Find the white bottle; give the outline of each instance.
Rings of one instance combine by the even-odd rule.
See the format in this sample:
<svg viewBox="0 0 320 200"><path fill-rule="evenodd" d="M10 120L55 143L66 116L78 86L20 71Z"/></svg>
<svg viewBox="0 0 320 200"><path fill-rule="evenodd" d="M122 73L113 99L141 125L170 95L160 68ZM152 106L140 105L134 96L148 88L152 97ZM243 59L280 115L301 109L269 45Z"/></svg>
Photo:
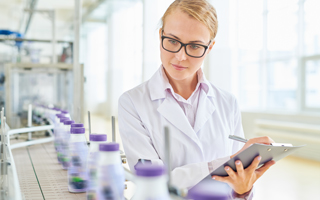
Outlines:
<svg viewBox="0 0 320 200"><path fill-rule="evenodd" d="M60 114L55 114L55 117L53 123L54 121L54 126L58 126L60 122L60 118L61 118L65 117L63 118L67 117L63 114L59 113Z"/></svg>
<svg viewBox="0 0 320 200"><path fill-rule="evenodd" d="M57 116L57 122L55 126L54 127L54 145L57 153L57 157L60 164L61 162L61 153L60 155L61 149L61 135L63 131L64 121L70 120L69 119L69 118L61 116Z"/></svg>
<svg viewBox="0 0 320 200"><path fill-rule="evenodd" d="M197 200L209 200L207 199L214 200L226 200L233 199L230 195L230 187L226 184L222 182L215 181L211 179L205 179L199 183L192 188L188 191L188 199Z"/></svg>
<svg viewBox="0 0 320 200"><path fill-rule="evenodd" d="M69 152L70 164L68 168L68 188L69 192L76 193L86 192L87 188L87 165L88 149L85 136L85 128L81 127L77 128L73 127L71 130L69 146L70 147Z"/></svg>
<svg viewBox="0 0 320 200"><path fill-rule="evenodd" d="M88 185L87 196L87 200L90 200L97 199L97 191L98 181L97 168L99 157L99 144L106 143L107 139L107 135L105 134L91 134L89 135L90 143L89 153L88 164Z"/></svg>
<svg viewBox="0 0 320 200"><path fill-rule="evenodd" d="M124 171L121 160L119 148L119 143L111 143L99 144L99 153L98 176L98 200L107 200L111 199L118 200L124 200L123 192L124 194L125 182Z"/></svg>
<svg viewBox="0 0 320 200"><path fill-rule="evenodd" d="M70 118L71 120L71 116L69 112L65 110L60 110L61 113L65 115L65 116Z"/></svg>
<svg viewBox="0 0 320 200"><path fill-rule="evenodd" d="M51 108L50 111L50 118L53 122L54 121L56 114L60 114L60 113L59 109L55 108Z"/></svg>
<svg viewBox="0 0 320 200"><path fill-rule="evenodd" d="M70 133L71 125L75 123L73 120L65 120L64 123L63 130L60 135L61 141L60 139L61 144L60 142L61 147L60 151L62 168L66 170L67 170L70 164L70 159L68 155L69 155L69 147Z"/></svg>
<svg viewBox="0 0 320 200"><path fill-rule="evenodd" d="M150 163L145 164L138 164L135 168L137 177L136 180L137 189L135 194L132 199L133 200L147 200L151 199L158 200L168 200L170 199L167 185L167 179L164 173L164 166L160 165L153 165Z"/></svg>

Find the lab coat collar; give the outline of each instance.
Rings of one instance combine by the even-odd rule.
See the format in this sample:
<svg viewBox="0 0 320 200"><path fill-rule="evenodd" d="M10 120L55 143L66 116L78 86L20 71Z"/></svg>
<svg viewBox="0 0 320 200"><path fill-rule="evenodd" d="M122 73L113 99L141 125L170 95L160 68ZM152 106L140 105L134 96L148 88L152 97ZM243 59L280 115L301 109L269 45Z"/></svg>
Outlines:
<svg viewBox="0 0 320 200"><path fill-rule="evenodd" d="M196 114L194 128L194 132L197 133L212 115L212 114L215 110L216 109L214 105L213 100L212 98L207 98L206 93L205 94L204 90L200 90L198 105L198 106Z"/></svg>
<svg viewBox="0 0 320 200"><path fill-rule="evenodd" d="M197 133L212 115L215 110L215 108L212 97L214 97L213 89L211 85L205 78L202 73L203 77L200 77L207 86L207 92L205 88L200 90L198 107L196 115L195 125L192 127L189 122L183 111L176 101L173 96L168 93L171 92L167 90L169 82L163 76L164 71L162 70L162 66L153 77L149 80L149 89L152 100L163 99L164 97L164 101L158 107L157 111L172 124L177 127L180 131L192 139L203 153L202 145L197 135Z"/></svg>
<svg viewBox="0 0 320 200"><path fill-rule="evenodd" d="M181 108L176 101L173 96L169 94L158 108L157 111L167 120L173 125L178 128L181 132L188 136L200 149L203 154L203 151L202 146L200 141L186 117Z"/></svg>
<svg viewBox="0 0 320 200"><path fill-rule="evenodd" d="M152 76L148 83L150 94L151 100L153 101L154 100L166 98L166 90L170 89L173 93L173 90L165 73L162 65L161 65L157 72ZM207 97L214 97L214 91L210 83L205 77L204 73L203 73L201 67L198 72L198 79L201 84L204 84L204 89Z"/></svg>

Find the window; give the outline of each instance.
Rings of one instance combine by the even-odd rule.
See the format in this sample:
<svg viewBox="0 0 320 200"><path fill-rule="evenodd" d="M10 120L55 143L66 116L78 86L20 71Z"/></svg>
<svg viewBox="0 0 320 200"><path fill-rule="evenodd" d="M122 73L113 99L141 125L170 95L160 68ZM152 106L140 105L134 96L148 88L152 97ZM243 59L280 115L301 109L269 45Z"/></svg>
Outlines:
<svg viewBox="0 0 320 200"><path fill-rule="evenodd" d="M239 74L239 84L238 91L240 104L243 109L249 109L275 111L292 111L296 112L313 111L320 111L320 28L319 24L320 14L317 9L320 7L320 1L316 0L242 0L237 2L238 6L237 33L238 46L237 51L237 59Z"/></svg>
<svg viewBox="0 0 320 200"><path fill-rule="evenodd" d="M319 109L320 111L320 59L315 59L317 60L307 60L305 63L305 90L305 95L304 93L305 98L305 102L304 107L307 109Z"/></svg>

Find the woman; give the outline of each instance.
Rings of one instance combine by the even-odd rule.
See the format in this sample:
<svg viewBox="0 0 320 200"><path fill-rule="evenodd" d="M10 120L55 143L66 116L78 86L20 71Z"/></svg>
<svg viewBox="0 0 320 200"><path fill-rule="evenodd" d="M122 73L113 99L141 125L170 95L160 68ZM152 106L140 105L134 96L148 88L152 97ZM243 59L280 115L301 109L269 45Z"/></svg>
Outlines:
<svg viewBox="0 0 320 200"><path fill-rule="evenodd" d="M228 139L228 135L244 136L241 121L240 111L235 97L229 93L218 88L206 80L201 68L203 61L213 47L218 25L215 9L205 0L176 0L169 7L162 18L162 27L159 31L160 51L162 64L159 69L150 80L123 94L119 100L119 128L124 148L131 171L140 159L148 160L156 164L163 164L164 156L164 140L163 127L168 126L171 134L171 148L172 184L180 188L189 188L195 185L216 168L253 143L270 143L274 141L267 137L253 138L244 145L239 142ZM249 196L254 183L275 161L270 161L256 171L259 161L258 156L247 169L243 169L241 162L236 161L237 172L226 166L228 177L212 177L217 180L228 183L237 197Z"/></svg>

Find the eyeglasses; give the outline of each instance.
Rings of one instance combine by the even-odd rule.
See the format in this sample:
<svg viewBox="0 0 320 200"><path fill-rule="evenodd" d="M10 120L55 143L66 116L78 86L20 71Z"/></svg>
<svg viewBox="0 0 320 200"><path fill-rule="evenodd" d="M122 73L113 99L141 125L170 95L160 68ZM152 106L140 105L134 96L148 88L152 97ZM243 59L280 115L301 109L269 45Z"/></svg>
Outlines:
<svg viewBox="0 0 320 200"><path fill-rule="evenodd" d="M176 53L180 51L182 47L185 47L185 51L187 55L191 57L198 58L202 57L205 53L209 46L211 42L211 39L210 41L208 45L208 46L202 45L201 44L189 43L185 44L175 39L169 37L163 36L163 32L165 31L162 31L162 37L161 35L162 43L162 48L169 52Z"/></svg>

